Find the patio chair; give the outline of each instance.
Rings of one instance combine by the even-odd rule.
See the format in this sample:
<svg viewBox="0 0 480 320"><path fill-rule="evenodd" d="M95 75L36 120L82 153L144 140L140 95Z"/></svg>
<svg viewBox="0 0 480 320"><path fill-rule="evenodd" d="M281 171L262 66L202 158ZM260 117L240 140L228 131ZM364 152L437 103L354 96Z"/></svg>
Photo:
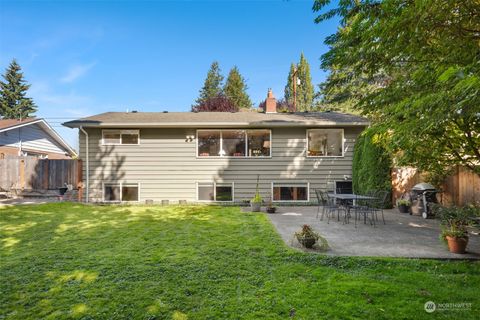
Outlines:
<svg viewBox="0 0 480 320"><path fill-rule="evenodd" d="M322 214L320 220L323 220L323 217L327 208L328 210L330 206L329 206L327 198L324 192L319 189L315 189L315 193L318 201L318 205L316 218L318 219L320 212L320 208L322 208Z"/></svg>
<svg viewBox="0 0 480 320"><path fill-rule="evenodd" d="M329 223L331 213L335 213L336 210L337 212L337 219L340 220L339 217L339 212L342 211L347 211L335 204L335 199L332 198L327 195L329 194L318 189L314 189L318 200L319 205L317 211L317 215L316 217L318 218L320 210L320 207L322 207L322 214L320 220L324 221L323 220L323 218L326 213L327 217L327 223Z"/></svg>
<svg viewBox="0 0 480 320"><path fill-rule="evenodd" d="M375 196L376 199L374 201L373 207L375 218L378 222L378 213L379 211L382 215L382 220L385 226L384 212L384 208L386 207L390 193L391 192L385 191L378 191Z"/></svg>
<svg viewBox="0 0 480 320"><path fill-rule="evenodd" d="M336 211L337 213L337 221L340 221L340 212L342 211L344 215L344 223L349 223L349 204L347 203L342 202L338 203L336 198L331 197L328 193L324 193L327 199L327 201L330 205L331 207L330 211Z"/></svg>
<svg viewBox="0 0 480 320"><path fill-rule="evenodd" d="M374 208L375 204L375 199L355 199L355 205L351 207L354 211L355 215L355 227L357 227L357 222L358 218L363 216L364 223L366 224L367 220L368 219L371 225L375 226ZM371 190L365 194L366 196L375 197L375 191Z"/></svg>

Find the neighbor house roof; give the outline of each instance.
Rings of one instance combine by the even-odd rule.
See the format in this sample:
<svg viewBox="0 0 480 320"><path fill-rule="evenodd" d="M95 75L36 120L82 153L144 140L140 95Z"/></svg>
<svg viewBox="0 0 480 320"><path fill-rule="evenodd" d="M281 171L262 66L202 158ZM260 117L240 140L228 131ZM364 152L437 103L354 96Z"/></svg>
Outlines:
<svg viewBox="0 0 480 320"><path fill-rule="evenodd" d="M67 122L62 125L73 128L78 127L186 127L201 127L205 128L214 127L291 127L298 126L302 127L317 126L366 126L369 124L368 120L362 117L354 115L335 112L313 112L279 113L241 112L131 112L108 112Z"/></svg>
<svg viewBox="0 0 480 320"><path fill-rule="evenodd" d="M77 154L75 150L43 119L39 118L27 118L22 120L12 119L0 119L0 133L3 132L16 129L22 127L35 124L39 125L42 129L64 148L66 152L72 156L76 156Z"/></svg>
<svg viewBox="0 0 480 320"><path fill-rule="evenodd" d="M23 125L39 119L33 118L27 118L22 120L16 119L0 119L0 130L3 131L8 131L4 129L8 129L11 127L18 127L19 125Z"/></svg>

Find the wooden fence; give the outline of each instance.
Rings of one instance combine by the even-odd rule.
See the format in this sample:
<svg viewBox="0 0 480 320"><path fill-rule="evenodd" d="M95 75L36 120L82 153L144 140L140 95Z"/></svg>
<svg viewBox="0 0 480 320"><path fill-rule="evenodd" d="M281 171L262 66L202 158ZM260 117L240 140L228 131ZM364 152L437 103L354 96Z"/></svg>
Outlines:
<svg viewBox="0 0 480 320"><path fill-rule="evenodd" d="M449 204L462 205L473 203L480 203L480 176L464 168L457 167L452 175L447 178L441 187L442 192L439 196L439 200L444 204L449 205ZM392 173L393 201L396 201L405 192L410 191L415 184L425 181L422 176L415 168L403 167L401 168L393 168Z"/></svg>
<svg viewBox="0 0 480 320"><path fill-rule="evenodd" d="M52 190L64 187L66 183L73 186L76 190L81 184L82 180L82 160L58 160L40 159L33 157L22 157L20 158L14 158L0 159L0 188L6 191L17 190L31 190L35 191L44 190Z"/></svg>

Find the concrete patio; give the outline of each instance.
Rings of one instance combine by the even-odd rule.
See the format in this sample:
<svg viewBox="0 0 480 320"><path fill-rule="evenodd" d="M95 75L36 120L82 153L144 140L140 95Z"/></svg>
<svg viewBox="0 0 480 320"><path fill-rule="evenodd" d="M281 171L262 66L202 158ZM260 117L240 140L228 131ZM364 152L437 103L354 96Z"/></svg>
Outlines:
<svg viewBox="0 0 480 320"><path fill-rule="evenodd" d="M347 256L405 257L410 258L462 259L480 259L480 237L478 230L470 232L470 237L467 249L468 254L454 254L449 252L447 247L439 239L440 230L439 221L432 219L424 219L418 216L413 216L399 213L396 209L384 211L386 224L381 221L381 217L375 228L367 223L359 222L356 229L352 218L349 224L345 224L335 218L327 224L326 218L322 221L316 218L317 207L279 207L276 214L266 214L283 239L288 245L297 248L301 247L293 236L294 232L300 229L303 224L308 224L327 240L330 248L325 253L330 255Z"/></svg>

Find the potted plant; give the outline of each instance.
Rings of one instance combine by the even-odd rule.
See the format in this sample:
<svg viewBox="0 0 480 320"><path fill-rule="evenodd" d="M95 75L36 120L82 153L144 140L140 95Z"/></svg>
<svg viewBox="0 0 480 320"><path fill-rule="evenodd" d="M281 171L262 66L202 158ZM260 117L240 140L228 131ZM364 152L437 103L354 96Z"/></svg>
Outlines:
<svg viewBox="0 0 480 320"><path fill-rule="evenodd" d="M255 196L251 199L250 203L252 212L259 212L261 211L262 197L260 196L259 189L259 175L257 175L256 191Z"/></svg>
<svg viewBox="0 0 480 320"><path fill-rule="evenodd" d="M400 213L409 213L410 211L411 202L407 199L399 199L397 202L397 206Z"/></svg>
<svg viewBox="0 0 480 320"><path fill-rule="evenodd" d="M273 205L272 200L270 200L266 208L267 213L273 214L274 213L275 213L277 208Z"/></svg>
<svg viewBox="0 0 480 320"><path fill-rule="evenodd" d="M319 238L320 237L310 226L305 224L306 225L303 225L301 230L295 232L295 236L299 242L303 246L307 248L312 248Z"/></svg>
<svg viewBox="0 0 480 320"><path fill-rule="evenodd" d="M473 218L479 215L480 208L473 206L456 207L458 206L445 207L438 205L434 207L434 211L441 221L442 230L441 235L441 239L447 243L451 253L464 254L469 240L467 227L473 224Z"/></svg>

